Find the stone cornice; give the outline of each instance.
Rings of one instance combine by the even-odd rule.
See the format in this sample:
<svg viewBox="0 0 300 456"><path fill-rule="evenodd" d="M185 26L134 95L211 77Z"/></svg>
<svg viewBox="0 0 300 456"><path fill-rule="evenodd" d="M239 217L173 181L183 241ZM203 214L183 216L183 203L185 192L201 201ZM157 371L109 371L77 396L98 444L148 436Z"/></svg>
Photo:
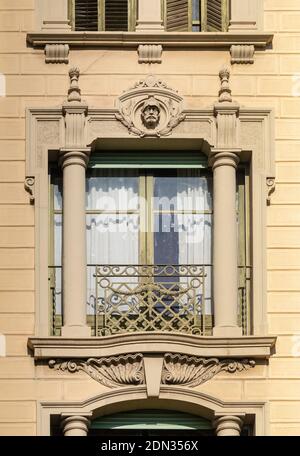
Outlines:
<svg viewBox="0 0 300 456"><path fill-rule="evenodd" d="M99 48L104 47L135 47L141 44L160 44L165 47L189 47L194 48L205 47L222 48L229 49L234 45L252 45L256 48L265 48L271 44L273 39L273 34L252 32L239 33L230 32L222 33L202 32L198 33L192 32L183 32L179 33L169 32L53 32L45 31L43 32L32 32L27 34L27 43L35 47L41 47L50 44L67 44L71 47L95 47Z"/></svg>
<svg viewBox="0 0 300 456"><path fill-rule="evenodd" d="M273 353L276 341L276 337L266 337L252 336L231 338L203 337L189 335L165 333L137 333L133 334L124 334L99 338L75 339L70 339L58 337L44 338L30 338L28 341L28 346L36 359L67 358L84 358L110 356L116 356L135 352L139 352L145 354L155 354L172 352L186 355L203 357L268 359Z"/></svg>

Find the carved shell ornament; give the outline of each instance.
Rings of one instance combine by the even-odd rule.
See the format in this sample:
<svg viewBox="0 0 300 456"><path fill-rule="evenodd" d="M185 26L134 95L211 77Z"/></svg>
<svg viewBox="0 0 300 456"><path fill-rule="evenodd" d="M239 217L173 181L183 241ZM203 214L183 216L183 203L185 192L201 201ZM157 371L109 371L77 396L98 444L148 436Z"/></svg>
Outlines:
<svg viewBox="0 0 300 456"><path fill-rule="evenodd" d="M119 112L116 114L116 118L128 129L130 134L142 137L157 137L169 135L176 126L186 118L182 112L183 108L183 99L175 90L171 88L164 82L156 78L156 76L150 75L146 79L138 82L131 88L123 93L117 100L117 107Z"/></svg>
<svg viewBox="0 0 300 456"><path fill-rule="evenodd" d="M109 388L143 385L146 383L146 377L144 363L144 357L142 353L136 353L117 356L99 358L99 359L92 358L83 360L79 359L73 360L49 360L49 367L58 371L68 372L72 374L81 371L85 372L91 378L101 384ZM163 355L163 365L161 375L161 384L166 385L173 385L189 387L196 387L212 379L221 372L225 372L232 374L253 368L255 365L255 361L246 359L237 360L231 359L203 358L179 354L167 353Z"/></svg>

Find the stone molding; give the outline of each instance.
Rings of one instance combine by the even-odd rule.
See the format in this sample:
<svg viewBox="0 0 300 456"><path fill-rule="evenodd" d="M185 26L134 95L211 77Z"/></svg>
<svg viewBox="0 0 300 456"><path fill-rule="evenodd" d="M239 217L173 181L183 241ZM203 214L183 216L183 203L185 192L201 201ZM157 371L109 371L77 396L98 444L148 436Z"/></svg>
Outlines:
<svg viewBox="0 0 300 456"><path fill-rule="evenodd" d="M138 62L141 64L152 64L156 63L160 64L162 61L162 52L163 50L162 45L158 44L142 44L138 46L138 58L139 56Z"/></svg>
<svg viewBox="0 0 300 456"><path fill-rule="evenodd" d="M254 62L255 46L253 45L232 45L230 49L231 59L231 64L253 64Z"/></svg>
<svg viewBox="0 0 300 456"><path fill-rule="evenodd" d="M65 416L65 414L62 414L61 417L62 420L61 425L64 435L65 436L87 436L90 423L89 416L77 415Z"/></svg>
<svg viewBox="0 0 300 456"><path fill-rule="evenodd" d="M30 338L28 341L28 347L36 360L63 359L83 359L108 357L124 355L135 352L140 353L140 348L143 347L143 356L150 354L170 353L170 349L175 353L202 358L211 358L268 359L273 353L276 341L276 337L263 337L247 336L232 338L204 337L191 335L166 333L133 334L126 334L96 338L88 338L74 339L57 337L41 338Z"/></svg>
<svg viewBox="0 0 300 456"><path fill-rule="evenodd" d="M59 63L68 64L69 62L69 45L67 44L46 44L45 49L45 62L47 63L54 64Z"/></svg>
<svg viewBox="0 0 300 456"><path fill-rule="evenodd" d="M213 423L213 425L216 431L216 435L219 436L240 436L245 416L245 414L241 414L243 415L225 415L217 417Z"/></svg>
<svg viewBox="0 0 300 456"><path fill-rule="evenodd" d="M252 32L226 32L222 33L202 32L198 33L192 32L182 32L179 34L172 32L70 32L41 32L27 33L27 42L30 46L37 47L43 47L48 44L68 44L71 48L105 48L109 47L120 48L136 48L141 44L159 44L166 48L180 47L193 49L196 48L219 48L230 50L231 46L239 44L253 45L259 49L264 49L272 43L273 39L273 34Z"/></svg>
<svg viewBox="0 0 300 456"><path fill-rule="evenodd" d="M145 370L147 357L145 359L142 353L134 353L136 354L121 355L117 357L90 358L85 360L80 359L66 360L53 359L49 360L49 367L58 371L67 372L71 374L82 371L94 380L109 388L113 388L132 385L140 385L155 382L155 377L159 376L159 384L185 386L194 388L209 381L221 372L225 372L232 374L253 368L255 367L255 361L246 359L237 360L227 359L191 357L186 355L167 353L153 358L152 369L154 371L146 376ZM155 369L155 364L160 365L159 369ZM159 397L159 387L156 396ZM162 364L160 358L164 360Z"/></svg>
<svg viewBox="0 0 300 456"><path fill-rule="evenodd" d="M171 88L164 82L153 75L149 75L143 80L141 80L128 90L123 93L117 100L117 107L119 111L116 115L116 119L122 123L128 130L130 134L141 137L160 137L170 135L173 129L187 117L183 113L183 99L175 90ZM145 114L147 109L152 109L152 113L151 117L152 121L149 123ZM157 116L154 119L153 115Z"/></svg>
<svg viewBox="0 0 300 456"><path fill-rule="evenodd" d="M164 408L171 408L184 412L187 408L193 413L213 422L217 419L223 416L237 416L242 418L246 422L252 422L254 425L254 434L257 436L266 435L266 403L262 401L223 401L218 398L209 395L195 389L172 385L161 385L158 405ZM134 408L149 408L153 407L153 399L147 395L147 389L146 385L137 385L118 388L110 389L93 397L88 397L81 401L45 401L38 403L38 413L40 418L38 421L38 435L50 435L50 419L52 415L57 415L62 417L77 416L83 416L90 418L104 414L107 415L112 414L121 409L125 411Z"/></svg>

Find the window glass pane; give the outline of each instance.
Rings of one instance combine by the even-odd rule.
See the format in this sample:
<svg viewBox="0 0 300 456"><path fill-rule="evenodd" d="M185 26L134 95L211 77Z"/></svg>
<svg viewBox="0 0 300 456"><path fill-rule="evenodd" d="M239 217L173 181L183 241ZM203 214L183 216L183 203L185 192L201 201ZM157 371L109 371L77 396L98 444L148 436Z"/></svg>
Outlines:
<svg viewBox="0 0 300 456"><path fill-rule="evenodd" d="M105 174L99 170L95 170L87 180L86 188L87 194L87 210L114 211L138 210L139 179L137 174L130 170L124 170L121 175L119 170L108 170Z"/></svg>
<svg viewBox="0 0 300 456"><path fill-rule="evenodd" d="M88 264L138 264L138 253L139 221L139 216L134 214L103 214L99 215L87 215L87 260Z"/></svg>
<svg viewBox="0 0 300 456"><path fill-rule="evenodd" d="M53 185L54 201L54 210L62 210L62 194L61 189L62 191L61 179L55 178L54 181Z"/></svg>
<svg viewBox="0 0 300 456"><path fill-rule="evenodd" d="M158 176L154 178L154 210L161 210L200 211L212 210L212 181L211 177L203 176L200 175L198 170L182 170L178 176Z"/></svg>
<svg viewBox="0 0 300 456"><path fill-rule="evenodd" d="M200 19L200 0L193 0L193 14L192 12L193 21L197 20L198 22Z"/></svg>

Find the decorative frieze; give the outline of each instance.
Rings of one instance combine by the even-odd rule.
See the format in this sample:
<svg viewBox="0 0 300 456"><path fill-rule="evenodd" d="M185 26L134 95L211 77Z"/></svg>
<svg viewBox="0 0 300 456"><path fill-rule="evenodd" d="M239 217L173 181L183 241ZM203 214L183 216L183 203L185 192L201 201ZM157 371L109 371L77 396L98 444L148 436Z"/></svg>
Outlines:
<svg viewBox="0 0 300 456"><path fill-rule="evenodd" d="M176 126L187 117L182 112L183 99L175 90L167 86L167 84L157 78L153 75L149 75L146 79L138 82L131 88L120 96L117 102L117 107L119 111L116 115L116 119L120 121L129 131L132 134L142 137L159 137L169 135Z"/></svg>
<svg viewBox="0 0 300 456"><path fill-rule="evenodd" d="M230 49L231 59L231 63L234 64L253 64L254 62L255 46L253 45L232 45Z"/></svg>
<svg viewBox="0 0 300 456"><path fill-rule="evenodd" d="M47 44L45 47L45 61L46 63L55 64L57 63L62 64L60 63L68 64L69 62L69 45L67 44Z"/></svg>
<svg viewBox="0 0 300 456"><path fill-rule="evenodd" d="M156 63L160 64L162 61L162 52L163 50L162 45L154 44L142 44L144 45L139 45L138 50L138 55L139 57L138 62L141 64L145 63L148 64L152 64Z"/></svg>
<svg viewBox="0 0 300 456"><path fill-rule="evenodd" d="M136 353L114 357L92 358L84 360L80 359L68 360L49 360L49 367L58 371L73 373L83 371L90 377L99 383L109 388L113 388L132 385L142 385L154 381L155 362L153 365L153 380L150 374L146 376L145 363L146 358L140 353ZM160 378L160 383L164 385L172 385L196 387L210 380L222 371L231 374L254 368L256 361L246 359L236 360L232 359L204 358L201 357L167 353L163 356L163 363Z"/></svg>

